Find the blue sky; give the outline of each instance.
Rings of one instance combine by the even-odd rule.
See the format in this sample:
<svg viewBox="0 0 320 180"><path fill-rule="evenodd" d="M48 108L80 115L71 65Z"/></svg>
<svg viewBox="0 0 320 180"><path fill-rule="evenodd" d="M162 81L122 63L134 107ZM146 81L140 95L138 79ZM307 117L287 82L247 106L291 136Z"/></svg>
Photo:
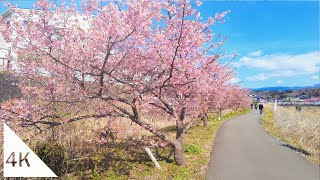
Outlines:
<svg viewBox="0 0 320 180"><path fill-rule="evenodd" d="M230 54L236 53L238 56L231 64L238 72L237 78L233 81L241 81L243 87L253 88L271 86L296 86L311 85L319 83L320 69L319 30L319 1L221 1L207 0L198 8L204 20L218 12L220 12L231 9L231 13L227 15L224 23L215 25L212 29L216 34L220 34L228 36L228 40L223 46L222 50ZM23 8L31 8L35 0L10 0ZM0 5L0 13L5 12L6 8Z"/></svg>
<svg viewBox="0 0 320 180"><path fill-rule="evenodd" d="M320 74L319 28L319 1L239 1L205 1L199 9L204 18L218 12L225 10L230 9L231 13L227 15L225 23L216 25L213 29L214 32L223 34L228 36L228 40L224 45L222 49L231 54L234 53L238 54L237 58L232 64L237 70L238 74L236 80L243 81L243 86L251 88L271 86L293 86L312 85L320 82L319 78Z"/></svg>

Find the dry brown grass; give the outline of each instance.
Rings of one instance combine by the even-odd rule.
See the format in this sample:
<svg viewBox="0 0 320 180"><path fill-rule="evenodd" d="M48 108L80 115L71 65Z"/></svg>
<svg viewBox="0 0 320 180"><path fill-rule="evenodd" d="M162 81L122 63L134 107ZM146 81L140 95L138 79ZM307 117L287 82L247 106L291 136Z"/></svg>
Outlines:
<svg viewBox="0 0 320 180"><path fill-rule="evenodd" d="M125 142L128 138L138 140L145 136L150 136L152 134L130 120L125 118L119 118L109 119L105 118L103 119L87 119L75 122L44 131L40 133L37 128L25 128L23 132L16 132L30 147L34 147L37 142L45 142L49 140L53 140L58 143L63 145L66 149L67 159L89 158L93 154L101 149L101 144L106 144L109 142L113 143L116 142ZM155 126L159 129L164 129L170 127L174 127L175 123L174 119L171 118L162 114L154 114L146 115L146 114L141 117L146 122ZM0 163L2 163L2 142L0 148ZM2 125L0 128L0 140L3 141L2 130ZM188 116L186 119L186 123L192 120ZM174 131L172 131L168 134L174 136ZM0 167L0 172L3 170Z"/></svg>
<svg viewBox="0 0 320 180"><path fill-rule="evenodd" d="M273 125L279 132L282 137L279 137L286 141L290 144L295 147L306 151L312 155L307 158L320 164L320 107L308 107L304 106L301 111L297 111L294 107L290 107L278 106L276 112L273 112ZM266 106L266 111L271 111L273 107L272 105Z"/></svg>

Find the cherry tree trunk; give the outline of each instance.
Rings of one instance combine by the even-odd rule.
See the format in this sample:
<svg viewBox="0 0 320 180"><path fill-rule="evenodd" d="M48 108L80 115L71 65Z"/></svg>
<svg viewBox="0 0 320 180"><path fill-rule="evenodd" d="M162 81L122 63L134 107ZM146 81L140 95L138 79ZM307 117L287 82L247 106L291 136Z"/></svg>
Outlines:
<svg viewBox="0 0 320 180"><path fill-rule="evenodd" d="M185 163L183 153L183 143L184 135L182 123L181 124L177 122L177 130L176 139L174 143L174 158L177 164L180 165L184 165Z"/></svg>
<svg viewBox="0 0 320 180"><path fill-rule="evenodd" d="M179 165L184 165L185 163L183 153L183 140L184 134L183 121L185 117L185 108L182 108L182 112L180 116L176 121L176 129L177 127L176 135L176 139L173 139L169 137L165 134L155 128L150 124L144 122L140 120L140 119L137 115L132 117L131 120L150 132L152 133L161 139L167 142L173 146L174 148L174 158L178 166ZM137 112L137 110L136 108L132 108L136 115Z"/></svg>
<svg viewBox="0 0 320 180"><path fill-rule="evenodd" d="M203 125L206 127L208 126L208 117L206 113L202 116Z"/></svg>
<svg viewBox="0 0 320 180"><path fill-rule="evenodd" d="M183 152L183 143L181 141L177 140L174 145L174 158L178 166L179 165L184 165L185 163Z"/></svg>
<svg viewBox="0 0 320 180"><path fill-rule="evenodd" d="M178 120L177 118L176 125L176 139L174 143L174 156L175 160L178 165L184 165L185 163L183 153L183 148L184 132L183 121L185 117L186 112L186 108L184 106L181 110L180 116Z"/></svg>
<svg viewBox="0 0 320 180"><path fill-rule="evenodd" d="M223 119L222 118L222 109L220 107L219 112L219 120Z"/></svg>

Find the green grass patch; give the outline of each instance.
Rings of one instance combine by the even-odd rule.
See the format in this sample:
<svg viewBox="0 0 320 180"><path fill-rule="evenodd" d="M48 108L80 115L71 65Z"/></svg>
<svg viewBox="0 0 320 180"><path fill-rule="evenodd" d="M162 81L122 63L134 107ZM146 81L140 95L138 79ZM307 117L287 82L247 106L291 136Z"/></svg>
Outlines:
<svg viewBox="0 0 320 180"><path fill-rule="evenodd" d="M193 144L189 145L190 144L185 144L183 148L183 151L186 153L194 155L199 154L200 154L201 150L199 146L198 148L198 146Z"/></svg>

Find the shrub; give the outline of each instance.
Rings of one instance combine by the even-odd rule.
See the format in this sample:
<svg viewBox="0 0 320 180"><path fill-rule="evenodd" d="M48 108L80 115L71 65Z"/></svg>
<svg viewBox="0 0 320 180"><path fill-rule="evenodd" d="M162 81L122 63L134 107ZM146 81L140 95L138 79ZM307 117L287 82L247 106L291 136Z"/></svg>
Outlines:
<svg viewBox="0 0 320 180"><path fill-rule="evenodd" d="M302 106L300 105L296 105L295 107L297 111L301 111L302 110Z"/></svg>
<svg viewBox="0 0 320 180"><path fill-rule="evenodd" d="M92 172L91 178L95 180L101 180L101 177L98 170L98 166L96 163L94 166L93 174Z"/></svg>
<svg viewBox="0 0 320 180"><path fill-rule="evenodd" d="M198 146L191 144L192 145L188 145L187 144L183 147L183 151L189 154L198 154L202 151L201 150Z"/></svg>
<svg viewBox="0 0 320 180"><path fill-rule="evenodd" d="M49 142L41 143L43 142L38 142L35 147L35 152L39 157L39 158L43 160L43 161L51 170L55 172L58 177L64 173L64 165L66 157L65 155L66 150L64 146L60 144L53 142Z"/></svg>

